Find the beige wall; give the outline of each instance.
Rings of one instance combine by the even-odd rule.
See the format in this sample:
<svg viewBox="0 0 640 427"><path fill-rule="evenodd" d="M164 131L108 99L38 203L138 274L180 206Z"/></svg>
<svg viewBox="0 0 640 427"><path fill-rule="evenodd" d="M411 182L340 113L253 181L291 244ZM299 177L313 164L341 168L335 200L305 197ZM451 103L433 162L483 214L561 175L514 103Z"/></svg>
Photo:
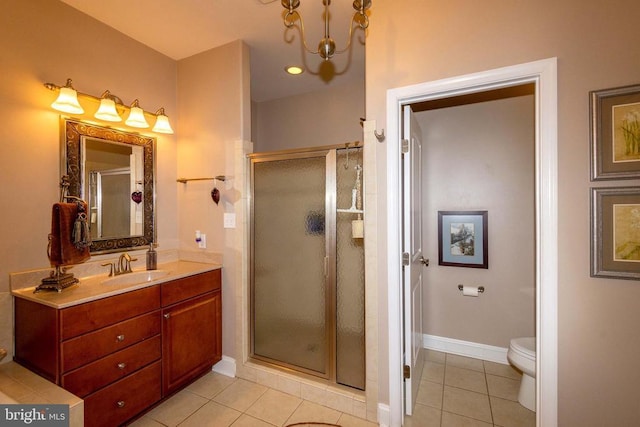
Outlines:
<svg viewBox="0 0 640 427"><path fill-rule="evenodd" d="M499 100L420 112L416 116L422 130L423 144L423 234L424 256L431 260L430 267L424 270L423 330L426 334L507 348L511 338L535 335L535 296L534 145L534 96L522 96ZM438 266L438 213L442 210L488 210L488 269ZM458 289L458 284L485 287L485 292L478 297L464 297Z"/></svg>
<svg viewBox="0 0 640 427"><path fill-rule="evenodd" d="M640 322L640 286L634 281L589 278L589 187L589 136L588 91L638 83L640 52L632 43L637 37L637 21L640 14L640 3L635 0L618 0L610 2L555 1L519 2L461 0L447 3L424 0L408 0L401 3L389 0L377 0L373 9L367 44L367 118L376 119L378 130L386 127L386 91L392 88L552 57L558 57L558 111L559 285L558 342L559 426L634 425L640 417L638 401L638 370L634 368L640 348L636 329ZM387 327L381 323L380 346L381 401L389 401L385 393L388 379L386 347ZM378 147L379 195L385 195L385 147L382 143ZM386 277L386 263L381 259L379 277ZM386 304L380 303L380 319L386 319ZM380 215L379 234L383 234L386 218ZM378 292L386 294L388 285L383 281ZM383 211L386 200L380 196L378 208ZM381 238L381 253L385 253L385 241ZM639 185L637 180L622 183L626 185Z"/></svg>
<svg viewBox="0 0 640 427"><path fill-rule="evenodd" d="M248 140L250 131L249 50L244 43L237 41L181 60L178 64L178 102L180 130L178 140L178 175L187 178L213 177L223 175L230 179L223 181L193 181L186 184L178 184L179 237L181 249L203 251L223 255L223 344L223 355L235 358L236 307L235 302L241 276L242 256L237 252L236 241L242 236L242 206L239 190L242 171L234 168L237 142ZM238 214L238 228L223 229L223 213ZM207 235L207 249L198 249L195 239L195 229ZM222 195L218 206L212 201L211 192L215 185Z"/></svg>
<svg viewBox="0 0 640 427"><path fill-rule="evenodd" d="M358 141L362 142L362 129L359 118L365 118L364 107L364 84L362 80L338 85L329 86L321 91L267 101L254 104L254 127L253 138L256 152L276 151L285 149L302 148L341 144Z"/></svg>
<svg viewBox="0 0 640 427"><path fill-rule="evenodd" d="M60 167L59 114L49 107L57 94L44 88L43 82L51 82L62 86L69 76L79 91L99 96L106 88L128 103L138 97L143 108L152 112L163 105L176 126L176 62L59 2L46 0L15 1L1 0L3 12L0 16L0 67L2 74L0 81L0 112L4 122L0 130L0 204L3 208L0 218L0 346L12 350L13 311L9 287L9 272L49 267L46 255L47 236L50 231L51 207L59 198ZM162 248L176 247L177 238L176 169L176 136L155 135L157 140L158 239ZM94 111L87 110L87 114L79 118L90 119Z"/></svg>

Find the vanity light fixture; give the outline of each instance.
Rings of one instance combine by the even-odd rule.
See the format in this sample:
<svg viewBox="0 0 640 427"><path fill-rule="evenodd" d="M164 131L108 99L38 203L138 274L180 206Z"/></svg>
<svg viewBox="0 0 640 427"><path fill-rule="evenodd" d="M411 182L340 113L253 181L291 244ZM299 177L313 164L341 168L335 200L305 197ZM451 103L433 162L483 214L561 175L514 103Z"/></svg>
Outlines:
<svg viewBox="0 0 640 427"><path fill-rule="evenodd" d="M145 114L156 116L156 121L152 131L157 133L174 134L163 107L157 110L155 114L144 110L139 105L139 100L135 99L130 106L126 106L120 98L111 93L108 89L99 97L88 94L77 92L72 86L72 79L67 79L66 85L62 87L52 83L45 83L44 86L51 91L59 91L58 98L50 105L54 109L65 113L74 114L83 114L84 110L78 100L78 96L88 98L100 102L100 106L94 115L98 119L111 122L119 122L123 119L118 111L124 112L129 108L129 114L125 123L126 125L137 128L149 128L149 124L145 118Z"/></svg>
<svg viewBox="0 0 640 427"><path fill-rule="evenodd" d="M101 97L100 105L97 111L93 116L99 119L112 122L119 122L123 120L118 113L116 109L116 105L113 94L111 95L109 90L106 90Z"/></svg>
<svg viewBox="0 0 640 427"><path fill-rule="evenodd" d="M135 99L130 106L130 110L129 115L125 123L129 126L139 128L148 128L149 125L144 116L144 111L139 105L139 100Z"/></svg>
<svg viewBox="0 0 640 427"><path fill-rule="evenodd" d="M157 117L155 125L152 130L158 133L173 134L174 132L170 125L168 118L165 113L163 106L162 108L158 109L155 113Z"/></svg>
<svg viewBox="0 0 640 427"><path fill-rule="evenodd" d="M81 114L85 112L79 103L77 97L78 93L72 86L72 80L68 78L64 87L59 87L59 94L56 100L50 105L56 110L72 114ZM45 84L49 89L54 90L54 88L48 87L49 84Z"/></svg>
<svg viewBox="0 0 640 427"><path fill-rule="evenodd" d="M287 11L284 17L284 25L289 29L293 27L298 19L300 23L299 27L304 48L311 54L317 54L325 60L329 60L335 53L343 53L349 49L351 42L354 27L358 27L363 30L368 29L369 21L366 11L371 7L372 0L353 0L353 6L355 12L352 17L349 30L346 47L344 49L336 51L336 44L330 35L330 15L329 8L331 4L331 0L322 0L325 10L323 17L325 29L324 36L319 43L316 52L307 46L303 20L297 9L300 5L300 0L281 0L281 4Z"/></svg>

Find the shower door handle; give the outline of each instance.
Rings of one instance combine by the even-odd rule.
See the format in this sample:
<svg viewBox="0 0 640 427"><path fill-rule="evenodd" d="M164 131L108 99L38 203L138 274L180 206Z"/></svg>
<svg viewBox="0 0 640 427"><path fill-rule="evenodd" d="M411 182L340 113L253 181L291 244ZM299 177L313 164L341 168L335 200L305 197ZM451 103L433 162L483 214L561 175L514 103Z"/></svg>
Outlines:
<svg viewBox="0 0 640 427"><path fill-rule="evenodd" d="M327 278L329 273L329 258L330 257L326 256L324 258L324 277Z"/></svg>

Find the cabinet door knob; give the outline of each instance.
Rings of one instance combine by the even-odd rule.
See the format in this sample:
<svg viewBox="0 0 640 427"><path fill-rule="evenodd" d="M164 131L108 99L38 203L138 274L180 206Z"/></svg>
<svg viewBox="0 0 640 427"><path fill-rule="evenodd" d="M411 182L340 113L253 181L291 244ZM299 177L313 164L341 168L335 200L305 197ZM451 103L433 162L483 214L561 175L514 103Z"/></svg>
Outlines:
<svg viewBox="0 0 640 427"><path fill-rule="evenodd" d="M118 400L117 405L119 408L123 408L125 406L125 402L123 401L119 401Z"/></svg>
<svg viewBox="0 0 640 427"><path fill-rule="evenodd" d="M165 314L164 313L164 318L167 319L169 319L171 316L171 314L169 313Z"/></svg>
<svg viewBox="0 0 640 427"><path fill-rule="evenodd" d="M127 365L123 362L119 363L118 362L117 367L121 370L123 370L126 366Z"/></svg>
<svg viewBox="0 0 640 427"><path fill-rule="evenodd" d="M116 340L117 342L121 342L124 341L125 337L124 335L117 335Z"/></svg>

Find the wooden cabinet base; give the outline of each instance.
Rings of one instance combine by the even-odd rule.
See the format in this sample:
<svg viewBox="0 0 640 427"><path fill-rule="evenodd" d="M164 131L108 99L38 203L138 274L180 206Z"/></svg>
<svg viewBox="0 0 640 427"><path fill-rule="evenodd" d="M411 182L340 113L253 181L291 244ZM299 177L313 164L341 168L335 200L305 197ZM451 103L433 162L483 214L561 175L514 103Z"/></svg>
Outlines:
<svg viewBox="0 0 640 427"><path fill-rule="evenodd" d="M118 426L136 417L207 372L221 357L221 271L218 269L62 309L58 309L21 298L15 298L15 361L23 365L84 399L85 427Z"/></svg>

